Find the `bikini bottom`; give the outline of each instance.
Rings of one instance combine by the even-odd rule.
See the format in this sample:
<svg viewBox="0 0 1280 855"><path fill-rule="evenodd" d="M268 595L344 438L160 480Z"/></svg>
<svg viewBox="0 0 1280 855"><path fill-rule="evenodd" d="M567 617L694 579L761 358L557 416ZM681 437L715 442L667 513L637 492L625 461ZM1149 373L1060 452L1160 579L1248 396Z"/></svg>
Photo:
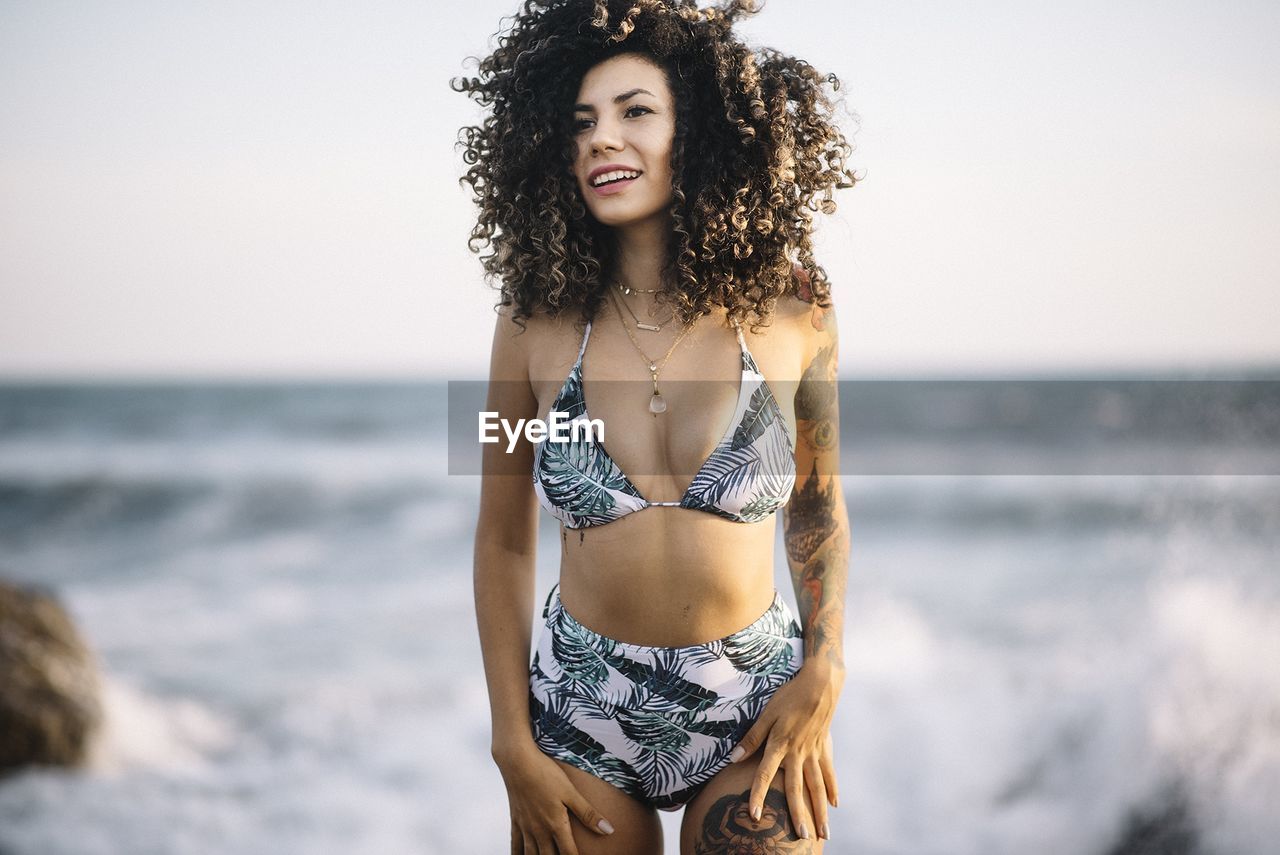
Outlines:
<svg viewBox="0 0 1280 855"><path fill-rule="evenodd" d="M679 647L642 646L614 640L585 627L564 609L555 584L542 611L544 622L530 669L530 714L535 741L544 753L593 774L656 808L673 811L688 803L716 773L730 764L729 754L757 719L774 692L793 677L803 663L803 633L797 619L776 588L769 609L751 624L723 638L701 644Z"/></svg>

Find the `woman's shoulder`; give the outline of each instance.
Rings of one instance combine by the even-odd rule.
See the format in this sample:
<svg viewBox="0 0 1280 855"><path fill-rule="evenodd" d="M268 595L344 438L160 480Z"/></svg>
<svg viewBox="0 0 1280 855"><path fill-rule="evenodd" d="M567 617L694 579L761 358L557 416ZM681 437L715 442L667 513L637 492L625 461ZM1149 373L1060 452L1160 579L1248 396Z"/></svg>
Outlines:
<svg viewBox="0 0 1280 855"><path fill-rule="evenodd" d="M515 305L500 305L495 308L499 332L519 341L521 346L527 349L550 343L566 336L582 335L586 327L576 311L563 311L553 316L544 310L535 308L526 316L518 318Z"/></svg>
<svg viewBox="0 0 1280 855"><path fill-rule="evenodd" d="M536 377L559 372L566 359L571 364L583 339L586 327L576 311L564 311L554 316L544 311L535 309L529 316L517 319L515 306L500 306L496 308L497 320L496 335L505 340L504 349L518 354L527 376Z"/></svg>
<svg viewBox="0 0 1280 855"><path fill-rule="evenodd" d="M812 289L809 273L799 264L794 264L793 269L794 288L778 299L775 309L776 316L785 324L794 325L802 331L821 333L827 331L825 320L833 310L829 296L825 301L828 305L823 307Z"/></svg>
<svg viewBox="0 0 1280 855"><path fill-rule="evenodd" d="M802 366L808 365L813 358L824 349L835 345L836 327L832 305L822 306L810 286L810 277L801 265L796 264L793 269L795 287L777 300L773 314L773 324ZM823 302L831 303L829 299Z"/></svg>

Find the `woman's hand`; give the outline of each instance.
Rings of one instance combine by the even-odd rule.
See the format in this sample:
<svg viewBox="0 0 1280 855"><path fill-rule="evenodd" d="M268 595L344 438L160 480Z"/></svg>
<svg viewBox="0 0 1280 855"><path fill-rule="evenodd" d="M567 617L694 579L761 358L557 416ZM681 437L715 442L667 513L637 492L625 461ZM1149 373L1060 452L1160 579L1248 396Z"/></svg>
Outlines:
<svg viewBox="0 0 1280 855"><path fill-rule="evenodd" d="M827 802L836 807L838 800L836 778L834 770L830 725L844 680L844 669L827 661L812 660L805 663L797 674L774 693L758 719L740 742L731 756L738 762L753 755L762 744L765 749L749 796L749 810L753 818L759 818L765 795L780 766L786 769L785 786L789 811L801 837L809 837L815 832L828 839ZM817 816L811 816L803 795L806 787Z"/></svg>
<svg viewBox="0 0 1280 855"><path fill-rule="evenodd" d="M574 815L589 829L600 835L613 834L613 828L572 784L568 777L553 759L533 746L521 752L494 757L503 777L507 791L511 818L511 855L578 855L570 824L569 813Z"/></svg>

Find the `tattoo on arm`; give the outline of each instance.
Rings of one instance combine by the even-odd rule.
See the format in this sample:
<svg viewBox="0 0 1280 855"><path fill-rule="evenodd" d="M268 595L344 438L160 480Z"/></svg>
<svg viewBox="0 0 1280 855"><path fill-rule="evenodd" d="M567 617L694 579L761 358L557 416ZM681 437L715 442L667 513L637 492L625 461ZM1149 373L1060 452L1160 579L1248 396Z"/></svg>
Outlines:
<svg viewBox="0 0 1280 855"><path fill-rule="evenodd" d="M819 457L834 455L838 426L835 352L835 323L828 324L830 310L815 306L812 317L815 328L829 330L829 342L821 348L805 370L795 400L797 432L813 463L784 508L785 545L804 629L806 657L822 657L843 668L843 618L849 547L847 514L838 488L838 466L823 465L824 474L819 474Z"/></svg>
<svg viewBox="0 0 1280 855"><path fill-rule="evenodd" d="M800 436L816 454L830 447L835 437L833 419L836 403L834 345L829 345L820 349L803 374L797 392L795 404L797 424Z"/></svg>
<svg viewBox="0 0 1280 855"><path fill-rule="evenodd" d="M806 657L824 657L833 664L843 667L843 619L849 550L848 528L843 504L836 499L835 475L826 477L826 486L821 488L816 463L802 486L784 509L785 544L804 630Z"/></svg>

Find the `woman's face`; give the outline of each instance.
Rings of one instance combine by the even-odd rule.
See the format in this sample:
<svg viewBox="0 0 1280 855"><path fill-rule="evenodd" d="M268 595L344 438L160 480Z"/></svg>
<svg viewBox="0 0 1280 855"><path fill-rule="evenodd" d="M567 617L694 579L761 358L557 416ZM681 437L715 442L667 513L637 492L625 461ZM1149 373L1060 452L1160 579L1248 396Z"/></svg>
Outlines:
<svg viewBox="0 0 1280 855"><path fill-rule="evenodd" d="M580 193L591 213L604 225L616 227L637 224L654 217L666 217L671 202L673 181L670 164L675 128L675 103L662 69L636 54L622 54L598 63L583 76L575 103L573 121L575 150L574 171ZM600 178L622 171L631 176L596 186Z"/></svg>

